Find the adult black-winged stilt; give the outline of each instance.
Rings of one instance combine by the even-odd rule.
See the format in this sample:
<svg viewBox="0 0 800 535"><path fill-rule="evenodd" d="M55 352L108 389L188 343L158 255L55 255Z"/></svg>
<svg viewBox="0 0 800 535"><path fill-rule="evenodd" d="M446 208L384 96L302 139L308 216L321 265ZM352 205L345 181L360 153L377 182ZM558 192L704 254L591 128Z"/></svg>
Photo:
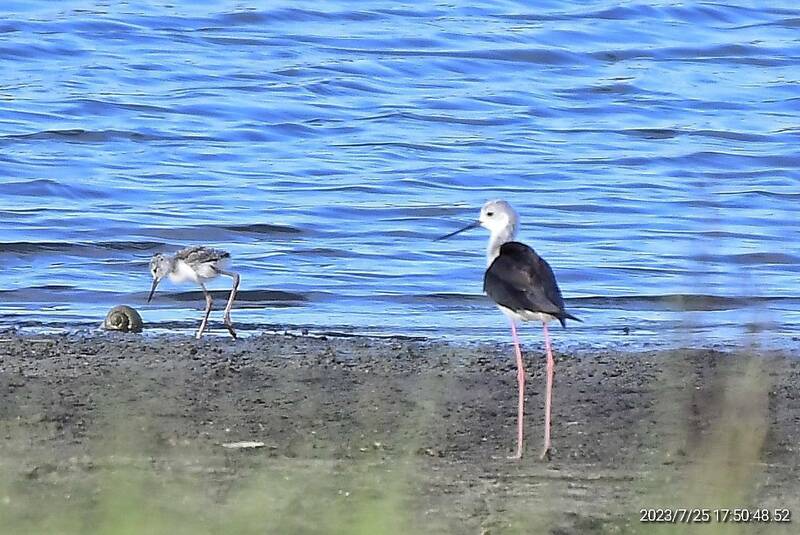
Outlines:
<svg viewBox="0 0 800 535"><path fill-rule="evenodd" d="M147 301L150 302L160 281L167 275L172 282L178 283L188 281L196 282L202 288L206 301L206 307L203 319L196 334L196 338L200 339L207 325L212 305L212 298L205 285L206 282L220 275L231 277L233 281L231 292L224 313L224 323L232 337L236 339L236 333L233 326L230 314L231 310L239 284L240 278L237 273L225 270L231 255L226 251L200 246L193 246L182 249L173 255L155 254L151 260L150 266L153 282Z"/></svg>
<svg viewBox="0 0 800 535"><path fill-rule="evenodd" d="M566 311L561 293L551 267L530 247L514 240L519 229L519 216L509 203L503 200L492 200L483 205L478 220L463 228L439 238L441 240L480 226L491 232L487 248L487 267L484 277L484 291L509 319L516 354L518 389L518 419L516 459L521 458L523 449L523 426L525 373L522 355L516 329L517 322L534 320L542 322L547 359L546 378L544 447L540 458L549 458L551 443L550 435L552 394L554 363L547 324L555 318L565 327L567 319L581 321Z"/></svg>

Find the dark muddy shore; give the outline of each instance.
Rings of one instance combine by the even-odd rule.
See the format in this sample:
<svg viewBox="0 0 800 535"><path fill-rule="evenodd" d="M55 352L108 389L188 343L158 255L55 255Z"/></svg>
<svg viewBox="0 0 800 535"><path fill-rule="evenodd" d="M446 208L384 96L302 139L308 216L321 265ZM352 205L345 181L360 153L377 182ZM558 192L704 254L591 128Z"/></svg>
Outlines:
<svg viewBox="0 0 800 535"><path fill-rule="evenodd" d="M631 354L608 351L574 355L558 354L554 396L553 457L549 463L537 460L541 441L544 361L537 346L528 345L527 455L520 463L506 459L514 447L516 407L515 371L510 347L465 347L400 339L322 338L268 335L236 341L222 338L197 341L184 337L17 335L0 335L0 419L2 467L0 515L22 522L38 498L59 502L79 481L87 496L69 498L89 510L103 491L103 475L123 465L143 463L162 479L188 478L205 490L212 508L242 494L254 474L269 470L303 483L299 509L285 509L284 530L305 533L328 532L313 503L357 499L380 502L388 495L406 523L398 531L461 533L608 533L653 532L639 521L641 507L748 507L789 508L800 517L800 466L797 449L800 438L800 363L790 354L688 350ZM665 533L681 533L703 528L726 533L792 533L792 525L720 524L712 521L704 526L661 526ZM263 441L264 447L239 450L222 448L222 443Z"/></svg>

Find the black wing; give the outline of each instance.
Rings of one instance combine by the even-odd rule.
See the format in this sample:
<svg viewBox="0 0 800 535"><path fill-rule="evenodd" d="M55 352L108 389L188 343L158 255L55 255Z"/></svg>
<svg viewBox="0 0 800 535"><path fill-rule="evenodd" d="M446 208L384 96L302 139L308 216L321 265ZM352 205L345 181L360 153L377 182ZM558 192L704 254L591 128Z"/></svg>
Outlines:
<svg viewBox="0 0 800 535"><path fill-rule="evenodd" d="M578 319L565 311L563 299L552 270L548 263L531 248L519 242L507 242L501 246L499 254L486 271L484 279L484 292L498 304L514 311L529 311L546 313L556 317L564 325L566 319Z"/></svg>

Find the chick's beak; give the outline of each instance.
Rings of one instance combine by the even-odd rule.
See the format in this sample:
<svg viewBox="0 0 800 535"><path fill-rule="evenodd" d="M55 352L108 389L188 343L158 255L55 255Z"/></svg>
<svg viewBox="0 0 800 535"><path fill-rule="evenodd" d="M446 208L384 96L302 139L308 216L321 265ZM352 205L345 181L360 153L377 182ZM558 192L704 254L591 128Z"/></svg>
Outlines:
<svg viewBox="0 0 800 535"><path fill-rule="evenodd" d="M160 281L160 279L158 278L154 278L150 292L147 300L148 304L151 300L158 285Z"/></svg>

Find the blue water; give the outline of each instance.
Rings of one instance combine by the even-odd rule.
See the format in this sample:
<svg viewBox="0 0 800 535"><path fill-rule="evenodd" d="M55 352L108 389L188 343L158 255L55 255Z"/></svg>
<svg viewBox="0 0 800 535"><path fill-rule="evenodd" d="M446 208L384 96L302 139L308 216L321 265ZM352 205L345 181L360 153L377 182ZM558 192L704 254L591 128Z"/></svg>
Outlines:
<svg viewBox="0 0 800 535"><path fill-rule="evenodd" d="M5 1L0 11L0 326L63 331L97 326L111 305L126 303L139 307L150 329L193 332L203 304L194 288L163 285L151 306L144 303L150 282L147 263L151 254L201 242L230 250L244 282L234 318L244 332L312 330L505 341L505 320L481 294L485 232L481 230L438 243L431 240L472 220L485 199L504 197L524 218L521 237L553 265L570 310L585 321L556 334L557 343L618 348L654 345L751 343L782 345L796 343L799 334L800 203L800 10L795 2L538 2L536 7L509 1L429 4L332 0L304 10L295 2L271 2L269 8L249 9L240 1L167 2ZM224 336L217 313L212 329Z"/></svg>

